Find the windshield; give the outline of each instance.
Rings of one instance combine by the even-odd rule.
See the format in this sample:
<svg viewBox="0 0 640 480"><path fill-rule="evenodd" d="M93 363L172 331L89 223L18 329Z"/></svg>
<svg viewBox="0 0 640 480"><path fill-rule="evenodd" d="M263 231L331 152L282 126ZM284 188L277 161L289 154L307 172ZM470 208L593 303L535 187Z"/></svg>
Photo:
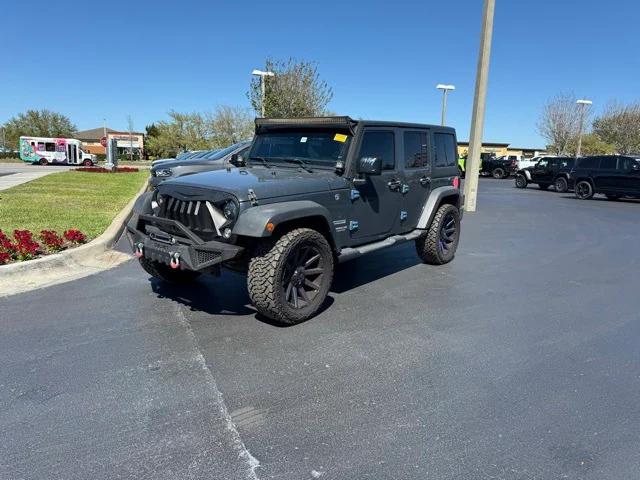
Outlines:
<svg viewBox="0 0 640 480"><path fill-rule="evenodd" d="M237 149L246 144L242 143L237 143L223 149L215 151L209 152L205 157L209 160L215 160L220 159L233 152Z"/></svg>
<svg viewBox="0 0 640 480"><path fill-rule="evenodd" d="M262 159L270 163L295 159L300 160L304 163L312 165L334 167L337 161L344 161L351 138L351 136L347 131L341 132L333 130L319 130L298 129L285 131L269 132L257 136L249 154L249 160Z"/></svg>

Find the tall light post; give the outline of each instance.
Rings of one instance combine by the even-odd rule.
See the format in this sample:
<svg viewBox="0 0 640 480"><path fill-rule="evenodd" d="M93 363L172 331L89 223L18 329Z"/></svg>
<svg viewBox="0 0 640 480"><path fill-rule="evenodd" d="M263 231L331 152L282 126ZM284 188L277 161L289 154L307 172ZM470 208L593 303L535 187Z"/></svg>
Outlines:
<svg viewBox="0 0 640 480"><path fill-rule="evenodd" d="M578 144L576 153L576 157L580 157L581 155L582 137L584 125L585 114L587 109L593 102L589 100L585 99L580 99L575 102L579 105L580 111L579 127L578 138Z"/></svg>
<svg viewBox="0 0 640 480"><path fill-rule="evenodd" d="M260 76L261 80L261 116L265 118L265 99L266 95L265 82L265 77L269 76L271 77L276 75L273 72L254 69L252 72L252 75Z"/></svg>
<svg viewBox="0 0 640 480"><path fill-rule="evenodd" d="M443 91L442 104L441 121L441 125L445 127L446 121L446 117L447 99L448 91L455 90L455 85L437 84L436 88Z"/></svg>
<svg viewBox="0 0 640 480"><path fill-rule="evenodd" d="M478 181L480 166L480 156L481 152L488 79L495 5L495 0L484 0L481 36L473 108L471 127L468 163L465 169L466 175L464 188L465 198L464 212L476 212Z"/></svg>

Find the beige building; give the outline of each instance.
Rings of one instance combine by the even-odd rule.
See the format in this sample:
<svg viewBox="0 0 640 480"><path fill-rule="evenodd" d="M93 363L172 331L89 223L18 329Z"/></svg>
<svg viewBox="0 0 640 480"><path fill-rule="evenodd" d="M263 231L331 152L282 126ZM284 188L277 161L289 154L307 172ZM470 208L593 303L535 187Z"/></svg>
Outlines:
<svg viewBox="0 0 640 480"><path fill-rule="evenodd" d="M497 157L504 156L517 156L523 158L529 158L547 153L541 148L528 148L512 147L507 143L483 143L482 148L482 153L494 153ZM469 142L458 142L458 154L461 156L467 155L469 148Z"/></svg>
<svg viewBox="0 0 640 480"><path fill-rule="evenodd" d="M74 138L81 140L85 151L94 154L106 154L106 149L101 145L100 140L105 134L106 129L107 142L116 139L118 154L128 154L130 149L132 149L135 157L144 156L144 133L138 132L126 132L118 131L108 128L101 127L77 132Z"/></svg>

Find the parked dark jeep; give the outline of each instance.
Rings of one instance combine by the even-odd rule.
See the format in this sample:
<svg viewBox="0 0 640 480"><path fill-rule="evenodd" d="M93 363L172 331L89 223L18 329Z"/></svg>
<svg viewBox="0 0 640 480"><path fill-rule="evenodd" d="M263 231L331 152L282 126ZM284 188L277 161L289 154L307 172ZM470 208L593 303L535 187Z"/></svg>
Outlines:
<svg viewBox="0 0 640 480"><path fill-rule="evenodd" d="M238 167L197 174L163 182L156 191L146 193L138 199L133 216L127 226L129 238L143 268L152 275L166 281L179 283L192 280L202 273L217 273L221 266L247 273L249 296L259 312L280 322L292 324L313 316L322 305L331 287L335 264L386 247L414 240L418 254L425 263L442 265L454 258L460 235L462 195L459 189L455 131L450 128L417 124L351 120L348 116L301 119L256 119L256 135L246 158L237 156L231 161Z"/></svg>
<svg viewBox="0 0 640 480"><path fill-rule="evenodd" d="M481 153L481 175L489 175L497 179L504 179L509 177L517 168L517 161L508 157L497 158L495 154L491 153Z"/></svg>
<svg viewBox="0 0 640 480"><path fill-rule="evenodd" d="M517 171L515 177L515 184L517 188L525 188L530 184L537 184L541 190L546 190L553 184L556 191L562 193L567 192L569 185L568 181L569 173L575 164L575 157L542 157L534 166L525 168Z"/></svg>

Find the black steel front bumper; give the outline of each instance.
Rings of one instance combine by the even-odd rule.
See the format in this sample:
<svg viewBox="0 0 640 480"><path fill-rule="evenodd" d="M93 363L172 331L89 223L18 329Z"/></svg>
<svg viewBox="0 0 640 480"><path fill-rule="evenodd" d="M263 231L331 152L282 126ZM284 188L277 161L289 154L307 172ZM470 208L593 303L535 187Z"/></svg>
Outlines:
<svg viewBox="0 0 640 480"><path fill-rule="evenodd" d="M152 260L183 269L201 272L208 272L214 270L219 264L237 257L244 251L243 247L218 241L205 241L199 237L178 221L147 215L134 215L127 225L127 235L133 250L136 255ZM161 227L166 227L164 231Z"/></svg>

